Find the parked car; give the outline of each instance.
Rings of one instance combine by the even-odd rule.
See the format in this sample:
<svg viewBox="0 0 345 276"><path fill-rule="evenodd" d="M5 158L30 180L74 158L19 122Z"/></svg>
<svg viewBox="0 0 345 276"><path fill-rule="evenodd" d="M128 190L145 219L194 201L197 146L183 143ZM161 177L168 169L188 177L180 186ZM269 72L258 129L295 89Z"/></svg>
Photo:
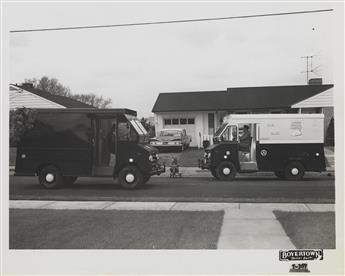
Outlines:
<svg viewBox="0 0 345 276"><path fill-rule="evenodd" d="M188 148L191 142L191 138L190 136L186 134L186 129L175 128L173 129L164 129L160 131L158 136L150 140L150 145L158 149L169 148L174 148L178 149L182 151L187 148Z"/></svg>

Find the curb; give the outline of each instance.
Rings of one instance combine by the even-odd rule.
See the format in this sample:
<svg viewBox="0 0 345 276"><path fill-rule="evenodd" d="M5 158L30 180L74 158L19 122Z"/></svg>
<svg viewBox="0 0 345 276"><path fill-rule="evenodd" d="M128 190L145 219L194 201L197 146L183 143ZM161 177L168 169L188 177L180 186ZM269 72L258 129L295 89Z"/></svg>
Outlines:
<svg viewBox="0 0 345 276"><path fill-rule="evenodd" d="M237 212L243 212L251 216L254 211L269 211L278 210L288 212L334 212L335 208L335 204L320 204L298 203L246 203L204 202L181 202L171 201L167 202L149 201L138 201L134 202L128 201L58 201L52 200L48 201L42 200L9 200L9 209L71 209L80 210L89 209L114 210L153 210L176 211L205 211L238 210Z"/></svg>

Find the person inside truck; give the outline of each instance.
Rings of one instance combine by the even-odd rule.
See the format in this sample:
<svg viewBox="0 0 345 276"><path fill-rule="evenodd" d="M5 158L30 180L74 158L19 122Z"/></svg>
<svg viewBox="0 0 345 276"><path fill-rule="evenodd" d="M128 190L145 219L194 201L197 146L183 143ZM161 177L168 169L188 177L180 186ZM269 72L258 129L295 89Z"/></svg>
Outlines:
<svg viewBox="0 0 345 276"><path fill-rule="evenodd" d="M107 137L108 141L108 146L110 155L109 156L109 166L114 166L115 164L115 150L116 132L116 125L114 124L112 124L112 126L109 132Z"/></svg>
<svg viewBox="0 0 345 276"><path fill-rule="evenodd" d="M243 131L242 135L239 138L240 141L239 146L239 150L245 152L250 152L250 148L252 139L251 134L249 130L249 126L248 125L244 125Z"/></svg>

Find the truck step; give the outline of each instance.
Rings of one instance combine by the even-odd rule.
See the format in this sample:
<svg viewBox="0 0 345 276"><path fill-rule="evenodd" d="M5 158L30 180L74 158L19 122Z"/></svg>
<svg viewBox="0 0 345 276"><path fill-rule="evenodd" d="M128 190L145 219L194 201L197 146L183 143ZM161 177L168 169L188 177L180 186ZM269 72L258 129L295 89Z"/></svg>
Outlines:
<svg viewBox="0 0 345 276"><path fill-rule="evenodd" d="M255 162L240 162L240 167L242 172L243 171L249 172L251 171L253 172L258 171L257 163Z"/></svg>

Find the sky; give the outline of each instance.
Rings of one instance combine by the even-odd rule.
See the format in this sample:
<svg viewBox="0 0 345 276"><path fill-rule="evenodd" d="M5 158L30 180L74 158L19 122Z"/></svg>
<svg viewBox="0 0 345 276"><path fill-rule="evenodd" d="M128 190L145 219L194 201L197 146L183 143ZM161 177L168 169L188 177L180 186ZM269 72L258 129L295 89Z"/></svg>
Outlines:
<svg viewBox="0 0 345 276"><path fill-rule="evenodd" d="M10 83L21 83L27 78L54 77L71 89L72 93L92 93L112 98L112 108L130 108L138 111L138 117L152 116L151 110L159 93L171 92L225 90L231 87L266 86L275 85L306 85L306 75L301 72L306 70L306 60L300 57L313 55L313 66L318 68L310 77L323 77L323 83L333 83L332 28L332 12L323 13L243 19L176 24L97 29L22 33L9 33L10 52L9 57ZM151 2L141 3L108 2L98 3L33 3L6 3L5 8L5 22L8 30L130 23L140 22L220 17L333 8L329 3L209 3L196 2L192 3Z"/></svg>

